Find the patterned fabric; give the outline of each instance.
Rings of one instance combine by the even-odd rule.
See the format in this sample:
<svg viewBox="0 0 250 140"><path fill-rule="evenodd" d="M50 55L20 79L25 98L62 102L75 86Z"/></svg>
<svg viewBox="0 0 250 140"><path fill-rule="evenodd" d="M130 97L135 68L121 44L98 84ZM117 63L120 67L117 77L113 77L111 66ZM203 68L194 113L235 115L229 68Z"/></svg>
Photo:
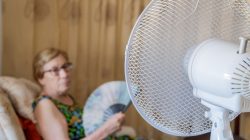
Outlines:
<svg viewBox="0 0 250 140"><path fill-rule="evenodd" d="M55 100L48 96L41 96L37 99L36 99L32 106L33 106L33 110L35 108L39 101L40 101L43 99L50 99L56 106L65 117L68 125L68 130L69 136L71 140L78 140L84 137L85 137L84 130L82 124L82 119L83 109L75 104L75 102L73 98L74 104L71 106L64 104L56 100Z"/></svg>
<svg viewBox="0 0 250 140"><path fill-rule="evenodd" d="M75 102L75 100L70 96L74 102L74 105L70 106L62 103L56 100L55 100L48 96L41 96L35 100L32 105L33 109L34 111L34 109L38 103L40 101L43 99L50 99L56 106L65 117L68 125L68 130L69 136L71 140L80 140L80 139L85 137L84 129L82 123L83 108L78 106ZM134 139L126 135L117 137L113 136L110 136L105 139L106 140L134 140Z"/></svg>

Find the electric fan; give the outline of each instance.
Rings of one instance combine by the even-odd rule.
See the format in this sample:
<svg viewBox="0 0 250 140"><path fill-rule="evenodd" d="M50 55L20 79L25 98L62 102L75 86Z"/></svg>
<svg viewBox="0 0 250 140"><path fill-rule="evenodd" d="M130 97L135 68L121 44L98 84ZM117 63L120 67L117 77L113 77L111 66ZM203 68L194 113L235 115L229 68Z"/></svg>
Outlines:
<svg viewBox="0 0 250 140"><path fill-rule="evenodd" d="M130 99L125 81L113 81L111 82L105 83L100 86L95 90L94 91L87 100L87 101L84 107L83 121L83 125L85 129L85 134L88 135L95 131L97 129L110 117L116 113L121 112L125 112L130 104L131 100Z"/></svg>
<svg viewBox="0 0 250 140"><path fill-rule="evenodd" d="M162 132L177 136L194 136L203 134L211 131L211 140L233 140L229 122L242 112L250 112L250 55L246 48L250 43L246 44L250 35L250 4L245 0L152 0L139 17L131 33L126 50L125 59L125 75L130 97L135 107L142 117L150 124Z"/></svg>

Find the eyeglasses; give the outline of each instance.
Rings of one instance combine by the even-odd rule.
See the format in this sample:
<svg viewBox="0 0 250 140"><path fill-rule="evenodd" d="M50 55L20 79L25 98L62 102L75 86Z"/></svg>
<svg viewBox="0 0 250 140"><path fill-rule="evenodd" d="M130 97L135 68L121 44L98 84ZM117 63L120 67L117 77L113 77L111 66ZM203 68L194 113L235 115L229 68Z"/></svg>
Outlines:
<svg viewBox="0 0 250 140"><path fill-rule="evenodd" d="M68 62L64 64L60 67L56 67L48 70L43 71L43 74L48 73L50 73L54 75L54 76L58 76L61 70L64 70L66 72L70 72L71 71L73 67L72 63Z"/></svg>

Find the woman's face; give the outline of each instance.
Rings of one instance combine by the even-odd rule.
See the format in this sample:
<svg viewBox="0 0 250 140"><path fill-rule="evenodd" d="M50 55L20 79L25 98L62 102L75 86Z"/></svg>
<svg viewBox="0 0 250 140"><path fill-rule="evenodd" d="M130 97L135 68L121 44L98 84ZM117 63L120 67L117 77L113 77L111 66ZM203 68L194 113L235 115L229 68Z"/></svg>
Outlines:
<svg viewBox="0 0 250 140"><path fill-rule="evenodd" d="M43 66L43 71L44 73L43 78L39 79L40 84L44 87L43 88L48 94L53 93L53 94L55 93L61 95L59 94L63 94L69 89L70 83L70 75L71 63L70 63L61 55L60 55L48 62Z"/></svg>

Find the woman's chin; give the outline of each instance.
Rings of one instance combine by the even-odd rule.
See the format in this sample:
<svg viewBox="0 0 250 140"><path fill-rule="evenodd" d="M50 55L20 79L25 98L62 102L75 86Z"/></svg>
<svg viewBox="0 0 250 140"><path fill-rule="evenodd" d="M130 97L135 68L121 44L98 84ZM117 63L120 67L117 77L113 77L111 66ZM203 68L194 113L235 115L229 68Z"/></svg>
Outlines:
<svg viewBox="0 0 250 140"><path fill-rule="evenodd" d="M69 88L69 86L64 86L60 88L60 92L64 94L64 93L68 92Z"/></svg>

